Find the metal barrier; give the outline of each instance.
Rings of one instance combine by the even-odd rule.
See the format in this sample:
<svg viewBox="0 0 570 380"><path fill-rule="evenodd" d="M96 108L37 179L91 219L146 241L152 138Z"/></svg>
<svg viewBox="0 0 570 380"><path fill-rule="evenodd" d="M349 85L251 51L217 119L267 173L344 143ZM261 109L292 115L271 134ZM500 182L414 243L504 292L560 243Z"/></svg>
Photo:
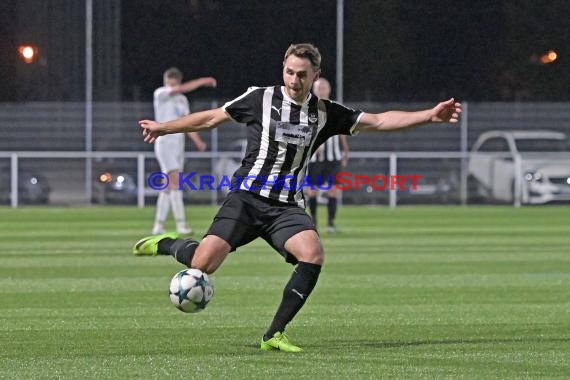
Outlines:
<svg viewBox="0 0 570 380"><path fill-rule="evenodd" d="M442 179L451 172L456 180L452 203L464 205L468 203L469 193L468 182L470 153L450 152L351 152L347 173L355 173L354 179L359 175L374 176L380 174L389 174L391 177L407 173L424 174L436 179ZM114 151L74 152L43 152L21 151L19 152L0 152L0 159L9 159L10 205L15 208L20 204L18 197L18 178L21 172L20 162L25 159L33 159L34 167L46 166L52 174L66 170L65 165L50 163L49 160L58 159L66 163L76 160L83 162L99 159L131 159L136 165L130 165L132 173L136 173L136 202L139 207L145 207L145 195L149 195L149 191L156 196L158 190L153 190L147 186L146 170L152 166L156 167L154 152L118 152ZM201 169L203 173L216 174L217 165L224 159L229 159L234 167L238 166L244 152L226 151L212 152L192 152L184 154L186 158L192 160L193 166L197 166L200 160L208 162ZM359 203L367 196L376 197L368 203L387 204L391 207L396 207L404 195L413 198L413 194L403 192L399 196L398 186L390 186L390 189L386 189L387 197L382 197L379 193L367 194L365 190L358 193L352 189L343 193ZM521 155L517 154L511 157L513 164L512 200L515 207L520 207L523 194L523 186L525 182ZM83 171L77 164L69 175L85 175L85 189L92 189L94 179ZM209 198L209 202L213 205L217 204L220 196L219 191L209 191L209 196L202 192L202 200ZM569 160L568 152L551 156L557 159ZM85 198L87 205L93 202L86 191ZM124 160L114 163L130 167ZM153 161L152 165L145 162L148 158ZM368 185L367 193L374 193ZM59 180L68 178L64 175L60 175ZM81 191L77 186L74 195ZM232 168L226 175L234 173ZM440 163L448 163L447 167ZM1 178L8 178L6 174Z"/></svg>
<svg viewBox="0 0 570 380"><path fill-rule="evenodd" d="M145 192L147 188L145 173L145 159L154 159L154 153L150 152L39 152L23 151L21 152L0 152L0 158L10 158L11 207L18 207L18 183L19 161L24 158L41 159L83 159L87 161L99 158L121 158L136 159L137 187L137 207L145 207ZM398 159L459 159L466 162L466 155L456 152L402 152L394 153L372 152L351 152L351 160L364 159L389 159L389 176L398 176ZM193 152L184 154L187 159L210 159L213 167L216 161L224 158L241 160L243 154L239 152ZM389 207L397 207L397 187L389 189ZM461 204L467 204L467 191L465 187L466 181L461 180ZM93 182L91 176L85 176L85 189L91 189ZM215 205L218 201L218 195L217 191L212 191L211 203ZM466 177L466 165L461 165L461 178Z"/></svg>

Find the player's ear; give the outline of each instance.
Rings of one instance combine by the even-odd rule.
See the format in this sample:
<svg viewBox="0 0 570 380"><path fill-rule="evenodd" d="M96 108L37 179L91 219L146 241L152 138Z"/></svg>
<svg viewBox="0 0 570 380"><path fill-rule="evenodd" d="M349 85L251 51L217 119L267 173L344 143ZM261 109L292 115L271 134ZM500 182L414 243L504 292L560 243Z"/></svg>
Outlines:
<svg viewBox="0 0 570 380"><path fill-rule="evenodd" d="M321 70L320 69L316 71L314 81L313 79L313 83L317 81L320 77L321 73Z"/></svg>

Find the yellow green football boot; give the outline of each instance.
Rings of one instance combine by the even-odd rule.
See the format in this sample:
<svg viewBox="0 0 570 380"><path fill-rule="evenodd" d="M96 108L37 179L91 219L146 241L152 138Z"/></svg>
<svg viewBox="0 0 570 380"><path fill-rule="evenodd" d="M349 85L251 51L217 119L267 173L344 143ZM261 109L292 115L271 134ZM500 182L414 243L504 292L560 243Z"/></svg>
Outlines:
<svg viewBox="0 0 570 380"><path fill-rule="evenodd" d="M148 236L141 239L135 244L133 248L132 253L137 256L156 256L158 253L158 242L166 238L176 239L180 236L174 232L169 232L164 234Z"/></svg>
<svg viewBox="0 0 570 380"><path fill-rule="evenodd" d="M267 351L272 350L278 350L286 352L299 352L303 351L301 348L295 345L290 342L288 336L284 333L276 332L272 338L266 341L262 337L260 346L261 350Z"/></svg>

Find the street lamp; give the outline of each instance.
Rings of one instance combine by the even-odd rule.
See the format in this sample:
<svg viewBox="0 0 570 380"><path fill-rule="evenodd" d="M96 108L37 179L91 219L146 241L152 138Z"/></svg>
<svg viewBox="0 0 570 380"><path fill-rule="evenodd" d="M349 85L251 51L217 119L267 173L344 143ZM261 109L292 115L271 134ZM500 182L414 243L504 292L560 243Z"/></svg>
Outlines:
<svg viewBox="0 0 570 380"><path fill-rule="evenodd" d="M540 62L543 64L548 64L553 62L557 59L558 55L557 54L554 50L550 50L545 54L540 57Z"/></svg>
<svg viewBox="0 0 570 380"><path fill-rule="evenodd" d="M38 48L30 45L22 45L18 47L18 51L20 55L24 62L28 64L33 62L37 59L38 53Z"/></svg>

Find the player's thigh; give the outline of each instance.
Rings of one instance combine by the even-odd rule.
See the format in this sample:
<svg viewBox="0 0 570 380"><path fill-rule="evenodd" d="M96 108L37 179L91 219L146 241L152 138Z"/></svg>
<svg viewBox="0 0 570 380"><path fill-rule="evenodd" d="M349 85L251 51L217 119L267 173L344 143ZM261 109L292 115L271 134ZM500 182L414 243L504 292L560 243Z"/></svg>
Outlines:
<svg viewBox="0 0 570 380"><path fill-rule="evenodd" d="M168 172L167 173L167 174L169 178L169 188L173 190L175 190L179 188L179 175L180 171L178 170L172 170Z"/></svg>
<svg viewBox="0 0 570 380"><path fill-rule="evenodd" d="M322 264L324 255L313 220L306 214L304 210L298 207L280 207L275 211L280 213L275 216L275 220L265 227L261 236L265 240L277 251L284 257L287 262L294 265L301 261L318 264Z"/></svg>
<svg viewBox="0 0 570 380"><path fill-rule="evenodd" d="M319 237L315 230L304 230L291 237L286 241L284 246L286 250L298 260L298 261L321 265L324 263L324 251Z"/></svg>
<svg viewBox="0 0 570 380"><path fill-rule="evenodd" d="M323 180L328 183L336 185L341 183L338 180L338 176L341 171L341 161L336 160L334 161L326 161L322 163L322 172Z"/></svg>
<svg viewBox="0 0 570 380"><path fill-rule="evenodd" d="M321 162L314 162L309 164L307 175L309 181L314 189L314 190L309 187L309 192L310 196L315 196L318 191L318 186L323 183L322 174L322 166Z"/></svg>
<svg viewBox="0 0 570 380"><path fill-rule="evenodd" d="M235 251L239 247L247 244L254 240L260 236L260 228L247 220L242 220L247 213L248 204L244 202L243 195L238 192L231 192L227 196L208 230L204 239L196 252L192 262L193 265L201 265L213 272L219 267L229 252ZM204 251L202 251L202 246L205 242Z"/></svg>
<svg viewBox="0 0 570 380"><path fill-rule="evenodd" d="M183 158L184 154L183 145L179 143L175 142L166 142L155 146L155 154L160 167L162 172L167 174L174 171L178 172L183 170Z"/></svg>
<svg viewBox="0 0 570 380"><path fill-rule="evenodd" d="M229 243L220 237L215 235L207 235L200 243L194 254L192 261L192 267L199 269L209 274L215 272L223 262L227 256L231 251L231 247Z"/></svg>
<svg viewBox="0 0 570 380"><path fill-rule="evenodd" d="M239 247L247 244L259 237L259 228L255 228L234 219L220 217L216 217L194 255L191 265L208 273L212 273L218 269L229 253L234 251Z"/></svg>
<svg viewBox="0 0 570 380"><path fill-rule="evenodd" d="M335 186L341 184L338 180L338 175L341 170L341 161L337 160L335 161L329 161L324 164L323 174L330 187L327 191L328 197L336 197L339 189Z"/></svg>

